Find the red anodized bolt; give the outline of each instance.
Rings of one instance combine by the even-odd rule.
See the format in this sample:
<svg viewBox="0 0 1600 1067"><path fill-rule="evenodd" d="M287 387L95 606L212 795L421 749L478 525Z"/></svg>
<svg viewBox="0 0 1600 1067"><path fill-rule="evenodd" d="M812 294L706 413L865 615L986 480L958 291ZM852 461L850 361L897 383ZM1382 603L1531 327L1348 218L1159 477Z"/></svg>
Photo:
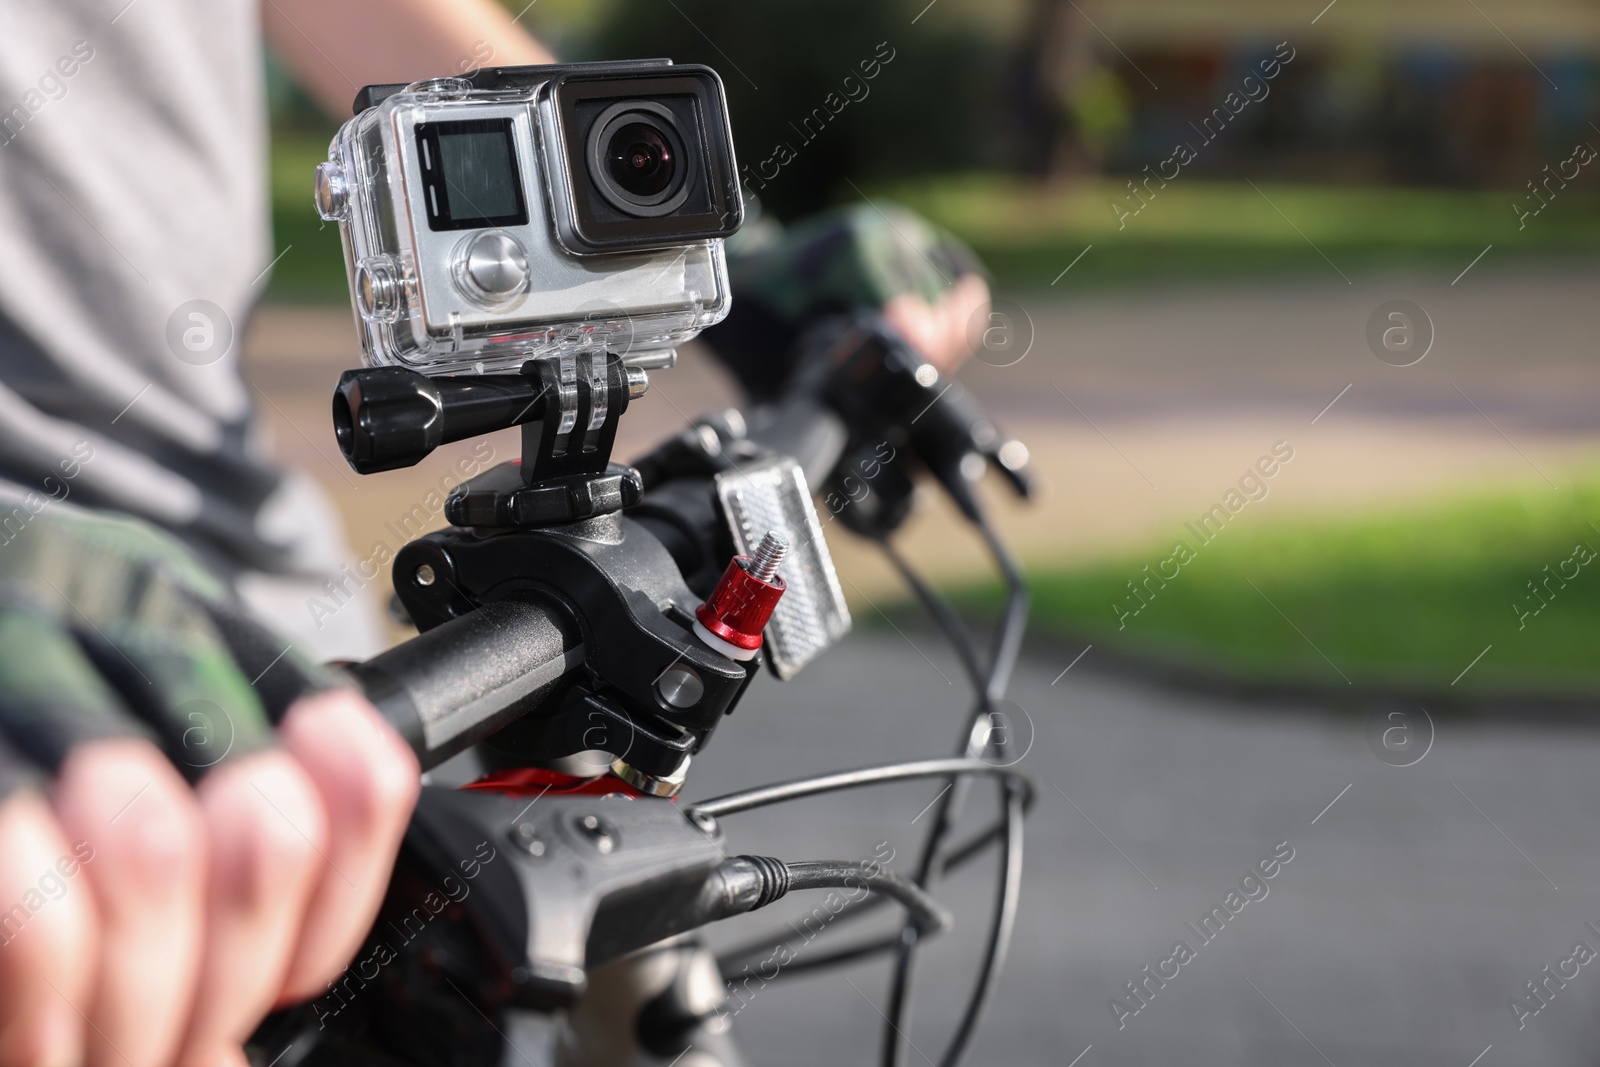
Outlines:
<svg viewBox="0 0 1600 1067"><path fill-rule="evenodd" d="M752 556L734 556L709 598L696 609L695 633L710 647L733 659L747 661L754 657L762 646L762 633L786 588L784 580L775 573L788 548L788 541L778 531L768 531Z"/></svg>

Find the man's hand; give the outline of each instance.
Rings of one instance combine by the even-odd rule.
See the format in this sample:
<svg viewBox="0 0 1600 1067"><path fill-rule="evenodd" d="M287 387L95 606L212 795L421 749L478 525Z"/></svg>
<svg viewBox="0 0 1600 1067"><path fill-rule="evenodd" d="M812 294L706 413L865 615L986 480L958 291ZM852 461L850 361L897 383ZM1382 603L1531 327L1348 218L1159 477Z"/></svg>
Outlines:
<svg viewBox="0 0 1600 1067"><path fill-rule="evenodd" d="M337 975L370 927L418 790L419 768L410 751L361 696L344 689L236 612L223 590L174 543L140 525L52 505L0 551L0 1067L242 1065L241 1043L273 1005L314 995Z"/></svg>
<svg viewBox="0 0 1600 1067"><path fill-rule="evenodd" d="M931 303L922 293L904 293L891 298L882 308L883 317L944 375L952 374L974 351L974 334L981 334L981 328L987 324L986 312L992 302L989 286L981 274L971 273L960 276Z"/></svg>
<svg viewBox="0 0 1600 1067"><path fill-rule="evenodd" d="M785 363L785 350L819 319L866 310L877 311L943 374L953 373L971 354L989 323L990 289L977 257L953 236L911 212L897 206L867 204L825 213L784 228L760 219L727 244L733 303L729 318L701 335L756 401L768 401L783 394L795 369Z"/></svg>

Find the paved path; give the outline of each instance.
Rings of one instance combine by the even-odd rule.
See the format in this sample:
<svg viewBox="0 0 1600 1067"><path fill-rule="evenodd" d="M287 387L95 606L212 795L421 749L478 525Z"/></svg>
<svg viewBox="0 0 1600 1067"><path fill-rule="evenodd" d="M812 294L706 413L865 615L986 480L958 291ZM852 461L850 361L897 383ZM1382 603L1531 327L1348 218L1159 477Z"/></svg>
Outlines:
<svg viewBox="0 0 1600 1067"><path fill-rule="evenodd" d="M1028 828L1024 908L1011 958L973 1064L1066 1066L1091 1045L1077 1067L1144 1064L1201 1067L1467 1067L1489 1046L1478 1067L1592 1065L1600 1023L1600 962L1583 968L1520 1033L1506 1001L1583 941L1600 952L1600 876L1600 733L1441 721L1432 750L1416 765L1398 769L1375 758L1364 737L1365 718L1296 707L1235 708L1094 673L1093 652L1057 682L1073 651L1023 662L1012 694L1036 727L1035 745L1022 763L1042 789ZM822 770L948 753L963 702L950 658L930 635L857 634L825 662L787 685L763 679L698 760L690 785L696 797ZM869 1063L885 997L885 968L873 964L768 987L735 1020L757 1065ZM735 849L798 858L865 857L887 839L907 864L936 784L891 786L729 818ZM991 875L975 869L948 889L961 927L926 956L912 1041L934 1062L975 963ZM1209 945L1187 930L1282 841L1295 856ZM1120 1032L1107 1000L1171 953L1180 938L1197 954ZM737 941L773 918L753 916L721 935Z"/></svg>
<svg viewBox="0 0 1600 1067"><path fill-rule="evenodd" d="M1032 323L1034 347L1018 364L1001 367L975 360L962 374L991 410L1034 449L1051 495L1034 508L996 499L1012 539L1031 558L1062 560L1166 542L1219 498L1274 441L1288 441L1297 458L1271 486L1271 501L1259 514L1293 512L1339 515L1497 483L1562 486L1568 471L1600 456L1600 388L1595 341L1600 325L1595 273L1500 272L1492 251L1465 277L1383 276L1344 281L1163 286L1122 292L1022 294L1008 308L1018 323ZM1379 306L1396 298L1420 304L1435 329L1432 350L1415 366L1396 368L1376 359L1366 339L1368 320ZM939 508L910 530L916 551L945 571L969 571L972 547L949 539Z"/></svg>

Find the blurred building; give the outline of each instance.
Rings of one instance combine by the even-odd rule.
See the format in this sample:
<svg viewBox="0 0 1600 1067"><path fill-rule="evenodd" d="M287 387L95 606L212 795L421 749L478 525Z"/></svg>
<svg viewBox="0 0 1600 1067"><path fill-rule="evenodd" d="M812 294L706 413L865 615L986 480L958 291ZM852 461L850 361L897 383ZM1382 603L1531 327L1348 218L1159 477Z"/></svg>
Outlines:
<svg viewBox="0 0 1600 1067"><path fill-rule="evenodd" d="M1330 180L1391 180L1470 185L1521 184L1585 139L1600 148L1600 130L1592 123L1600 61L1600 0L1207 0L1036 0L1034 12L1051 11L1064 37L1085 41L1102 67L1114 73L1129 99L1126 127L1105 161L1111 170L1135 170L1169 156L1179 141L1200 146L1195 126L1285 41L1295 54L1260 100L1241 110L1224 135L1206 142L1194 169L1213 173L1262 172Z"/></svg>

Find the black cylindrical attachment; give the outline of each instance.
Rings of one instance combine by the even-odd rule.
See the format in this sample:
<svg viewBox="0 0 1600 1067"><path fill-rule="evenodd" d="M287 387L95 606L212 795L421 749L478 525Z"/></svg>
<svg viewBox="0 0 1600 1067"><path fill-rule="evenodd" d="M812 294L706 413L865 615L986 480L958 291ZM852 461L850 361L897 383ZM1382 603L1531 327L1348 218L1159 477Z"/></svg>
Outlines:
<svg viewBox="0 0 1600 1067"><path fill-rule="evenodd" d="M494 733L534 707L557 687L565 675L583 662L580 632L557 609L537 603L510 601L487 604L350 668L368 698L409 743L426 769Z"/></svg>
<svg viewBox="0 0 1600 1067"><path fill-rule="evenodd" d="M511 427L544 415L544 397L540 378L529 375L472 375L431 377L403 367L382 367L348 371L341 376L332 401L333 419L338 444L345 458L358 473L366 474L414 465L441 444Z"/></svg>
<svg viewBox="0 0 1600 1067"><path fill-rule="evenodd" d="M743 855L727 859L708 879L695 909L695 922L683 929L760 909L794 891L824 888L842 888L876 892L900 902L908 911L908 919L920 934L929 935L947 932L954 926L951 914L920 885L874 862L838 861L808 861L789 864L771 857Z"/></svg>

